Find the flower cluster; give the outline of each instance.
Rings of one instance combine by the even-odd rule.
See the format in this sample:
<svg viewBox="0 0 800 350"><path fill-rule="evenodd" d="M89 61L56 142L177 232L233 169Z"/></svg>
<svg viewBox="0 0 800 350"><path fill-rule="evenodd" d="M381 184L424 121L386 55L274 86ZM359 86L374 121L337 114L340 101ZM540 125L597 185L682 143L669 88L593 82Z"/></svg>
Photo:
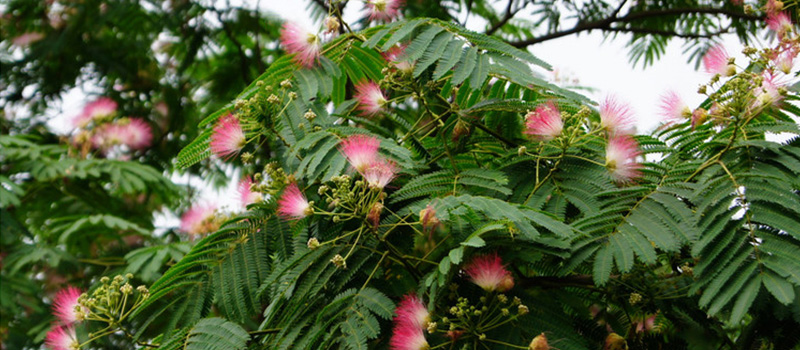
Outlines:
<svg viewBox="0 0 800 350"><path fill-rule="evenodd" d="M422 301L412 293L403 297L396 309L396 314L394 321L393 333L389 343L392 350L423 350L429 347L424 332L428 327L430 319L430 314Z"/></svg>
<svg viewBox="0 0 800 350"><path fill-rule="evenodd" d="M238 191L240 199L240 202L243 207L246 207L250 204L256 203L261 201L263 197L260 192L254 190L254 185L256 185L252 177L248 176L241 179L238 185Z"/></svg>
<svg viewBox="0 0 800 350"><path fill-rule="evenodd" d="M219 157L225 159L229 158L239 153L246 143L246 137L238 118L232 114L228 114L220 119L215 127L211 136L210 145L211 151Z"/></svg>
<svg viewBox="0 0 800 350"><path fill-rule="evenodd" d="M404 4L405 0L365 0L365 8L369 15L369 20L374 21L380 21L389 22L399 16L401 6Z"/></svg>
<svg viewBox="0 0 800 350"><path fill-rule="evenodd" d="M638 143L630 135L617 135L608 140L606 148L606 159L605 164L611 173L613 178L617 181L623 183L629 182L641 176L641 164L635 160L641 153L638 149Z"/></svg>
<svg viewBox="0 0 800 350"><path fill-rule="evenodd" d="M488 292L504 292L510 290L514 285L514 279L510 272L506 269L497 253L493 253L488 255L477 256L472 259L470 263L465 266L464 271L472 282Z"/></svg>
<svg viewBox="0 0 800 350"><path fill-rule="evenodd" d="M395 178L397 171L397 167L395 163L389 160L382 158L378 153L378 148L380 143L377 138L359 134L348 137L340 143L340 150L348 160L351 166L359 172L364 178L368 185L372 188L382 189Z"/></svg>
<svg viewBox="0 0 800 350"><path fill-rule="evenodd" d="M305 68L311 68L319 58L322 46L321 40L318 35L309 32L297 24L290 22L285 22L281 30L280 37L280 41L285 50L291 54L295 54L294 61Z"/></svg>
<svg viewBox="0 0 800 350"><path fill-rule="evenodd" d="M81 113L72 119L72 125L80 130L73 136L73 144L78 147L85 146L86 150L91 149L99 150L101 154L108 156L124 154L125 152L145 150L151 146L153 138L153 133L150 124L141 118L124 118L114 119L118 114L116 102L108 98L102 97L85 105Z"/></svg>
<svg viewBox="0 0 800 350"><path fill-rule="evenodd" d="M46 335L45 340L45 345L53 350L70 350L79 349L79 343L74 326L75 323L83 321L88 313L88 310L80 304L79 299L82 293L80 290L74 287L67 287L56 294L53 300L53 314L56 318L56 322L51 329Z"/></svg>
<svg viewBox="0 0 800 350"><path fill-rule="evenodd" d="M278 214L285 219L290 220L301 219L313 214L313 203L309 202L298 187L296 183L292 183L285 189L278 202Z"/></svg>
<svg viewBox="0 0 800 350"><path fill-rule="evenodd" d="M359 103L358 108L362 116L369 117L374 117L382 112L387 103L386 98L377 83L370 81L363 81L355 85L355 92L354 96Z"/></svg>
<svg viewBox="0 0 800 350"><path fill-rule="evenodd" d="M536 107L534 111L529 112L525 117L525 129L524 133L539 141L550 141L561 135L564 126L561 114L557 106L552 102L547 102Z"/></svg>
<svg viewBox="0 0 800 350"><path fill-rule="evenodd" d="M181 216L180 230L185 233L191 236L195 236L214 232L219 229L220 221L217 217L217 206L210 204L199 204L193 206Z"/></svg>

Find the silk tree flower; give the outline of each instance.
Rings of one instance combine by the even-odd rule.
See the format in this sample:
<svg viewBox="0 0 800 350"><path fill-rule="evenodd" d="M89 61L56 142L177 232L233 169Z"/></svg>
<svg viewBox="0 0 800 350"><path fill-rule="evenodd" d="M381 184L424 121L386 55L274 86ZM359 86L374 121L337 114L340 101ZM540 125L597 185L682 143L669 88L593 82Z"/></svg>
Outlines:
<svg viewBox="0 0 800 350"><path fill-rule="evenodd" d="M377 138L361 134L357 134L355 135L351 135L340 143L339 148L349 162L351 166L359 172L362 173L373 163L378 159L378 150L380 142Z"/></svg>
<svg viewBox="0 0 800 350"><path fill-rule="evenodd" d="M26 47L35 42L42 40L46 36L42 33L38 32L26 32L12 39L12 44L18 47Z"/></svg>
<svg viewBox="0 0 800 350"><path fill-rule="evenodd" d="M45 345L52 350L72 350L79 349L79 344L75 330L72 326L56 326L46 334Z"/></svg>
<svg viewBox="0 0 800 350"><path fill-rule="evenodd" d="M152 140L152 130L149 124L140 118L130 118L126 124L122 125L120 130L122 143L126 145L133 150L141 150L150 147Z"/></svg>
<svg viewBox="0 0 800 350"><path fill-rule="evenodd" d="M784 96L780 92L780 90L785 84L777 79L775 75L770 74L765 71L762 75L763 80L761 87L756 89L757 98L756 99L756 104L753 108L772 106L775 107L779 106Z"/></svg>
<svg viewBox="0 0 800 350"><path fill-rule="evenodd" d="M425 350L429 349L429 345L425 337L424 330L411 324L396 323L394 327L390 342L390 349L395 350Z"/></svg>
<svg viewBox="0 0 800 350"><path fill-rule="evenodd" d="M369 185L370 188L375 188L382 189L395 178L397 169L396 164L387 160L381 159L370 164L362 174Z"/></svg>
<svg viewBox="0 0 800 350"><path fill-rule="evenodd" d="M471 281L489 293L494 291L503 292L507 291L514 286L514 281L512 275L504 266L500 257L495 253L487 255L477 256L471 260L464 270Z"/></svg>
<svg viewBox="0 0 800 350"><path fill-rule="evenodd" d="M425 208L421 210L419 214L420 218L420 222L423 228L423 230L432 232L440 223L439 219L436 216L436 211L434 207L428 204Z"/></svg>
<svg viewBox="0 0 800 350"><path fill-rule="evenodd" d="M397 69L402 72L409 73L413 71L413 64L406 60L401 60L407 46L408 45L402 44L400 45L396 45L381 54L383 58Z"/></svg>
<svg viewBox="0 0 800 350"><path fill-rule="evenodd" d="M372 21L378 20L382 21L389 22L398 17L400 8L404 4L404 0L365 0L365 7L369 14L369 20Z"/></svg>
<svg viewBox="0 0 800 350"><path fill-rule="evenodd" d="M606 167L610 172L615 181L622 183L630 182L642 175L640 169L642 165L635 160L641 154L638 148L638 144L631 136L625 135L619 135L611 138L606 147Z"/></svg>
<svg viewBox="0 0 800 350"><path fill-rule="evenodd" d="M778 70L785 74L790 74L794 67L794 61L798 53L798 52L792 49L789 49L779 53L778 52L772 60L772 62Z"/></svg>
<svg viewBox="0 0 800 350"><path fill-rule="evenodd" d="M710 74L718 74L722 76L733 76L736 72L736 66L730 63L730 57L723 45L719 44L708 50L708 51L702 59L705 70Z"/></svg>
<svg viewBox="0 0 800 350"><path fill-rule="evenodd" d="M674 91L667 91L661 98L660 113L666 122L674 122L681 121L690 117L691 117L692 113L691 109L684 102L680 96Z"/></svg>
<svg viewBox="0 0 800 350"><path fill-rule="evenodd" d="M422 300L415 295L411 294L407 294L402 299L395 310L396 316L393 322L397 325L408 325L416 328L423 329L427 328L427 324L430 320L430 315Z"/></svg>
<svg viewBox="0 0 800 350"><path fill-rule="evenodd" d="M204 234L216 231L219 227L219 223L216 218L216 213L217 209L215 205L207 205L200 204L193 206L181 216L180 230L183 232L192 236L197 235Z"/></svg>
<svg viewBox="0 0 800 350"><path fill-rule="evenodd" d="M529 350L548 350L552 349L549 345L548 341L544 332L534 337L534 338L529 345Z"/></svg>
<svg viewBox="0 0 800 350"><path fill-rule="evenodd" d="M550 141L561 135L563 128L563 123L560 112L557 107L553 102L549 102L537 106L535 110L528 113L525 118L526 122L525 124L526 128L524 133L531 136L538 141Z"/></svg>
<svg viewBox="0 0 800 350"><path fill-rule="evenodd" d="M299 189L296 183L291 183L284 191L278 202L278 214L285 219L290 220L302 219L313 213L313 208Z"/></svg>
<svg viewBox="0 0 800 350"><path fill-rule="evenodd" d="M102 97L85 105L83 111L78 115L73 118L72 122L74 127L84 127L92 121L111 116L116 113L118 105L113 99Z"/></svg>
<svg viewBox="0 0 800 350"><path fill-rule="evenodd" d="M298 24L290 22L285 22L281 30L280 41L285 50L291 54L295 54L293 60L300 65L306 68L311 68L319 57L321 52L322 45L319 36L304 29Z"/></svg>
<svg viewBox="0 0 800 350"><path fill-rule="evenodd" d="M633 114L629 106L619 101L613 97L608 97L600 104L599 113L601 122L601 126L607 130L609 135L628 134L632 134L634 131L634 119Z"/></svg>
<svg viewBox="0 0 800 350"><path fill-rule="evenodd" d="M211 136L210 147L212 152L221 158L226 159L231 157L239 152L243 148L246 143L246 137L238 119L233 114L228 114L220 119L215 127Z"/></svg>
<svg viewBox="0 0 800 350"><path fill-rule="evenodd" d="M767 2L765 6L765 10L767 14L774 14L782 11L784 7L784 5L782 1L774 0L767 0Z"/></svg>
<svg viewBox="0 0 800 350"><path fill-rule="evenodd" d="M793 26L791 20L789 16L786 12L776 12L767 14L766 23L770 30L775 32L777 36L780 40L784 39L787 33L792 30Z"/></svg>
<svg viewBox="0 0 800 350"><path fill-rule="evenodd" d="M251 190L253 183L252 177L248 176L242 179L241 179L238 185L238 190L241 206L245 207L250 204L258 202L262 200L262 195L258 192Z"/></svg>
<svg viewBox="0 0 800 350"><path fill-rule="evenodd" d="M358 109L361 111L361 116L373 117L382 112L383 108L387 103L387 101L383 93L380 89L377 83L370 81L363 81L355 85L355 97L359 103Z"/></svg>
<svg viewBox="0 0 800 350"><path fill-rule="evenodd" d="M56 294L53 301L53 313L58 319L62 325L69 325L82 320L86 312L79 311L85 309L79 304L78 300L82 292L78 288L72 287L68 287L63 289Z"/></svg>

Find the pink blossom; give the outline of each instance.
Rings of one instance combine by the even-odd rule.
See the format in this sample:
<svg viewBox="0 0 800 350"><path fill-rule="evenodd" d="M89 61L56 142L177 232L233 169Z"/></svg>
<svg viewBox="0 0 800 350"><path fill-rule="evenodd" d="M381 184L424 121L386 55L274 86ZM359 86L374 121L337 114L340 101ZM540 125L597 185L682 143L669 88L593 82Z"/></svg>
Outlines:
<svg viewBox="0 0 800 350"><path fill-rule="evenodd" d="M12 39L12 44L18 47L25 47L35 42L42 40L46 36L42 33L36 32L26 32Z"/></svg>
<svg viewBox="0 0 800 350"><path fill-rule="evenodd" d="M369 19L372 21L376 20L390 22L399 15L399 10L402 5L404 5L404 0L367 0L365 3L365 7L369 13Z"/></svg>
<svg viewBox="0 0 800 350"><path fill-rule="evenodd" d="M692 129L695 129L696 127L701 125L707 120L708 116L708 111L700 106L692 112L691 121Z"/></svg>
<svg viewBox="0 0 800 350"><path fill-rule="evenodd" d="M600 106L599 113L600 114L601 126L607 130L610 135L623 134L630 134L634 133L634 122L635 122L632 111L628 105L620 102L615 97L607 97Z"/></svg>
<svg viewBox="0 0 800 350"><path fill-rule="evenodd" d="M215 205L199 205L193 206L181 216L180 230L190 235L197 235L214 232L219 228L219 223L216 217L216 213L217 209Z"/></svg>
<svg viewBox="0 0 800 350"><path fill-rule="evenodd" d="M211 136L210 147L212 152L221 158L229 158L238 153L243 148L246 143L246 139L245 134L237 118L233 114L229 114L220 119L215 127Z"/></svg>
<svg viewBox="0 0 800 350"><path fill-rule="evenodd" d="M666 122L674 122L683 120L691 116L692 112L690 108L684 102L680 96L674 91L667 91L661 98L661 106L660 104L661 114Z"/></svg>
<svg viewBox="0 0 800 350"><path fill-rule="evenodd" d="M400 45L398 46L394 46L389 49L381 54L386 61L400 71L408 73L413 71L413 64L406 60L401 59L407 46L408 45Z"/></svg>
<svg viewBox="0 0 800 350"><path fill-rule="evenodd" d="M362 116L372 117L380 113L387 101L384 95L381 91L377 83L369 81L364 81L355 85L355 97L359 103L358 109L361 111Z"/></svg>
<svg viewBox="0 0 800 350"><path fill-rule="evenodd" d="M278 214L285 219L290 220L297 219L301 219L313 213L313 209L303 194L299 189L296 183L292 183L286 188L278 202Z"/></svg>
<svg viewBox="0 0 800 350"><path fill-rule="evenodd" d="M768 0L765 6L765 11L769 14L774 14L783 10L784 5L783 2L776 0Z"/></svg>
<svg viewBox="0 0 800 350"><path fill-rule="evenodd" d="M723 45L719 44L709 49L702 60L706 71L710 74L719 74L722 76L731 76L735 74L736 70L735 66L729 63L730 57Z"/></svg>
<svg viewBox="0 0 800 350"><path fill-rule="evenodd" d="M340 143L340 150L348 160L352 167L356 169L359 172L363 173L369 165L375 162L378 156L378 150L380 142L377 138L361 134L357 134L348 137Z"/></svg>
<svg viewBox="0 0 800 350"><path fill-rule="evenodd" d="M77 302L82 292L78 288L72 287L68 287L63 289L56 294L53 301L53 313L59 320L62 325L69 325L82 319L82 317L78 317L78 313L75 309L85 309Z"/></svg>
<svg viewBox="0 0 800 350"><path fill-rule="evenodd" d="M563 123L560 112L557 107L553 102L549 102L537 106L535 110L530 112L526 115L525 134L530 135L535 139L541 141L550 141L561 135L563 128Z"/></svg>
<svg viewBox="0 0 800 350"><path fill-rule="evenodd" d="M439 219L436 216L436 210L432 205L428 204L425 208L421 210L419 214L420 216L420 222L424 230L432 232L440 223Z"/></svg>
<svg viewBox="0 0 800 350"><path fill-rule="evenodd" d="M52 350L73 350L78 348L79 344L75 330L72 326L56 326L46 334L45 345Z"/></svg>
<svg viewBox="0 0 800 350"><path fill-rule="evenodd" d="M500 257L495 253L487 255L475 256L471 261L464 269L471 281L486 291L491 292L495 291L504 292L510 289L514 286L514 281L512 276L509 271L505 268Z"/></svg>
<svg viewBox="0 0 800 350"><path fill-rule="evenodd" d="M772 61L778 70L785 74L790 74L794 67L794 61L797 55L797 52L791 49L789 49L777 54L776 54Z"/></svg>
<svg viewBox="0 0 800 350"><path fill-rule="evenodd" d="M641 176L641 164L635 160L641 154L638 148L638 144L631 136L625 135L619 135L611 138L606 147L606 166L610 171L612 176L617 182L622 183L630 182Z"/></svg>
<svg viewBox="0 0 800 350"><path fill-rule="evenodd" d="M421 329L427 328L427 324L430 320L430 314L422 301L416 296L412 294L406 294L398 305L395 311L396 312L396 316L394 320L395 324L409 325Z"/></svg>
<svg viewBox="0 0 800 350"><path fill-rule="evenodd" d="M757 98L756 101L757 105L752 107L764 107L771 106L775 107L779 106L783 98L779 90L786 84L783 82L778 80L775 75L769 74L765 71L762 75L763 79L761 87L756 89Z"/></svg>
<svg viewBox="0 0 800 350"><path fill-rule="evenodd" d="M131 118L127 124L122 125L122 143L123 143L133 150L139 150L148 148L151 144L153 135L150 125L142 119L138 118Z"/></svg>
<svg viewBox="0 0 800 350"><path fill-rule="evenodd" d="M791 30L793 26L791 20L789 16L786 12L774 12L768 14L766 20L767 25L770 30L776 32L779 39L783 39L787 33Z"/></svg>
<svg viewBox="0 0 800 350"><path fill-rule="evenodd" d="M423 329L412 324L400 323L396 323L393 329L393 333L390 342L390 349L395 350L428 350L429 345L425 337L424 331Z"/></svg>
<svg viewBox="0 0 800 350"><path fill-rule="evenodd" d="M285 22L281 30L280 39L281 43L286 51L291 54L296 54L293 61L306 68L311 68L320 55L322 45L320 39L317 35L307 31L297 24L289 22Z"/></svg>
<svg viewBox="0 0 800 350"><path fill-rule="evenodd" d="M111 116L117 111L117 103L109 98L102 97L85 105L82 113L74 117L72 122L75 127L85 127L89 122Z"/></svg>
<svg viewBox="0 0 800 350"><path fill-rule="evenodd" d="M240 202L244 208L245 207L250 204L260 201L262 197L260 193L255 191L252 191L251 188L254 183L251 177L248 176L240 180L238 187L238 191L240 198Z"/></svg>
<svg viewBox="0 0 800 350"><path fill-rule="evenodd" d="M371 188L377 188L382 189L395 178L396 174L397 168L395 163L387 160L377 160L369 165L362 174Z"/></svg>

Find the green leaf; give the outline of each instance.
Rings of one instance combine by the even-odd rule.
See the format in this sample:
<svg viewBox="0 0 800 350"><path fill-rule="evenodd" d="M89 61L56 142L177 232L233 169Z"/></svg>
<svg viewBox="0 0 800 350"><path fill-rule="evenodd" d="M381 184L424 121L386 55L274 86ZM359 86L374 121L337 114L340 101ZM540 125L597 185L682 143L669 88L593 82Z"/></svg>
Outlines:
<svg viewBox="0 0 800 350"><path fill-rule="evenodd" d="M246 349L250 336L241 326L221 318L214 317L200 320L190 331L186 340L185 347L186 350L241 350Z"/></svg>

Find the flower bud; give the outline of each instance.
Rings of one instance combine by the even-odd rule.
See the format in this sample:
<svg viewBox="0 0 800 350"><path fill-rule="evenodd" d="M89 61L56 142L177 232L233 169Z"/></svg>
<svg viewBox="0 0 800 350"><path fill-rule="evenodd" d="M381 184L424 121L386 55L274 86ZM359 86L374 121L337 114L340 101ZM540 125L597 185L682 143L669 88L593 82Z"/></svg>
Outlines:
<svg viewBox="0 0 800 350"><path fill-rule="evenodd" d="M313 238L313 237L309 239L307 243L307 247L312 250L318 247L319 247L320 243L317 238Z"/></svg>
<svg viewBox="0 0 800 350"><path fill-rule="evenodd" d="M334 16L330 16L325 19L324 24L326 29L325 32L328 33L336 33L338 32L340 27L340 23L338 19Z"/></svg>
<svg viewBox="0 0 800 350"><path fill-rule="evenodd" d="M372 225L373 230L377 230L378 226L380 222L380 216L383 209L383 204L379 202L375 202L368 212L367 219Z"/></svg>
<svg viewBox="0 0 800 350"><path fill-rule="evenodd" d="M419 214L420 216L420 222L422 226L425 231L432 231L438 226L440 222L436 216L436 210L429 203L425 208L421 210Z"/></svg>
<svg viewBox="0 0 800 350"><path fill-rule="evenodd" d="M532 341L529 346L529 350L550 350L551 348L548 343L545 333L541 333L541 334L536 336Z"/></svg>

